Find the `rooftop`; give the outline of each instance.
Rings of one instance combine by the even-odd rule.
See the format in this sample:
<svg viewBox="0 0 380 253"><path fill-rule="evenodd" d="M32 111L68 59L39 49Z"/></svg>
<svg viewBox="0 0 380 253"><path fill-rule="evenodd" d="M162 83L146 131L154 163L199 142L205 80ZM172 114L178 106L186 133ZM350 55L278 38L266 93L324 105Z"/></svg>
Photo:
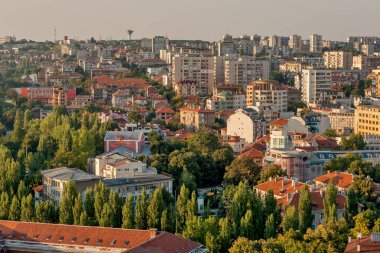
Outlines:
<svg viewBox="0 0 380 253"><path fill-rule="evenodd" d="M333 184L338 187L343 188L349 188L353 181L354 177L354 175L349 173L337 171L333 171L335 172L328 173L319 177L315 178L314 179L315 182L319 182L325 184L329 183L329 181L332 181Z"/></svg>
<svg viewBox="0 0 380 253"><path fill-rule="evenodd" d="M167 174L155 174L157 175L141 176L142 177L127 178L106 179L103 180L104 184L109 187L120 185L126 185L126 184L130 185L139 184L143 184L156 181L164 181L168 180L173 179L171 175Z"/></svg>
<svg viewBox="0 0 380 253"><path fill-rule="evenodd" d="M160 232L153 230L139 230L97 227L75 226L71 225L51 224L9 221L0 221L0 237L6 240L19 241L23 241L28 245L35 243L53 247L62 246L67 246L68 252L77 252L75 246L79 248L78 252L86 251L83 247L89 246L99 248L95 251L99 252L100 247L102 252L107 252L112 250L114 252L152 252L175 253L183 253L192 252L196 249L202 247L202 245L172 234L165 232Z"/></svg>
<svg viewBox="0 0 380 253"><path fill-rule="evenodd" d="M130 140L139 141L144 139L143 133L140 131L107 131L105 136L104 139L106 141L119 140L119 138L122 140Z"/></svg>
<svg viewBox="0 0 380 253"><path fill-rule="evenodd" d="M58 168L46 170L41 171L41 174L50 178L62 181L69 181L71 180L75 182L87 181L98 180L99 180L103 177L96 176L85 172L81 170L76 168L75 168L62 167Z"/></svg>

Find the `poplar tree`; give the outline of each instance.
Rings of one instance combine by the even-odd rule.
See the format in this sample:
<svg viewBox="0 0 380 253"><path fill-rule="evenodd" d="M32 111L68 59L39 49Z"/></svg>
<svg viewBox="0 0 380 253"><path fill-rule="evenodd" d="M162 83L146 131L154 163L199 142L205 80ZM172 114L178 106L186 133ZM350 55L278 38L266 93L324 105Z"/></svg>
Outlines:
<svg viewBox="0 0 380 253"><path fill-rule="evenodd" d="M333 205L336 205L336 196L337 194L336 189L332 182L333 181L330 181L325 191L325 193L323 199L324 211L323 209L324 219L324 223L328 223L329 222L331 218L330 216L336 216L336 212L332 213L330 212L332 208Z"/></svg>
<svg viewBox="0 0 380 253"><path fill-rule="evenodd" d="M22 199L21 206L21 216L20 220L23 221L30 222L34 220L35 209L34 204L35 203L32 195L30 193L26 198L25 195Z"/></svg>
<svg viewBox="0 0 380 253"><path fill-rule="evenodd" d="M117 192L115 191L110 191L109 202L110 205L114 213L114 225L115 227L119 227L121 226L122 214L122 206L121 201Z"/></svg>
<svg viewBox="0 0 380 253"><path fill-rule="evenodd" d="M276 236L276 226L274 217L273 213L269 215L265 223L265 228L264 235L265 239L267 239L272 238Z"/></svg>
<svg viewBox="0 0 380 253"><path fill-rule="evenodd" d="M14 195L12 201L9 212L9 220L15 221L19 221L20 220L21 212L20 206L20 202L16 195Z"/></svg>
<svg viewBox="0 0 380 253"><path fill-rule="evenodd" d="M109 203L105 203L102 210L101 215L99 222L99 226L104 227L115 227L115 213L110 204Z"/></svg>
<svg viewBox="0 0 380 253"><path fill-rule="evenodd" d="M77 198L76 197L75 202L73 210L73 217L74 225L80 225L80 218L83 211L83 206L81 193L78 193Z"/></svg>
<svg viewBox="0 0 380 253"><path fill-rule="evenodd" d="M157 187L154 191L149 203L148 208L148 213L147 211L148 219L147 217L148 223L148 227L151 228L155 228L160 229L162 213L165 207L165 203L164 202L162 193L162 189L158 188Z"/></svg>
<svg viewBox="0 0 380 253"><path fill-rule="evenodd" d="M284 234L291 229L296 230L299 228L299 220L297 211L295 207L293 206L288 206L286 209L284 217L281 224L282 229L284 233Z"/></svg>
<svg viewBox="0 0 380 253"><path fill-rule="evenodd" d="M251 239L253 239L254 233L253 218L252 211L250 210L248 210L245 215L245 216L241 218L240 227L240 236L245 237Z"/></svg>
<svg viewBox="0 0 380 253"><path fill-rule="evenodd" d="M146 199L147 199L146 195L146 191L145 188L143 188L141 196L138 196L136 201L135 216L135 223L136 229L146 229L147 227L147 204Z"/></svg>
<svg viewBox="0 0 380 253"><path fill-rule="evenodd" d="M133 229L134 227L134 217L133 202L133 198L132 196L128 196L126 201L125 202L124 206L123 204L122 215L123 218L122 223L122 228L129 229Z"/></svg>
<svg viewBox="0 0 380 253"><path fill-rule="evenodd" d="M312 227L312 204L311 195L309 189L307 185L306 185L302 188L300 196L298 209L299 213L299 228L301 233L304 234L308 228Z"/></svg>
<svg viewBox="0 0 380 253"><path fill-rule="evenodd" d="M183 184L180 189L180 192L177 198L176 206L177 210L177 215L178 215L177 219L179 227L181 228L185 225L187 210L187 203L189 200L189 192L185 185Z"/></svg>
<svg viewBox="0 0 380 253"><path fill-rule="evenodd" d="M8 219L9 213L9 208L10 202L8 193L5 191L4 190L1 194L0 199L0 218L1 220L5 220Z"/></svg>
<svg viewBox="0 0 380 253"><path fill-rule="evenodd" d="M54 204L51 200L46 200L48 201L41 201L36 207L36 220L37 222L48 223L52 223L56 222L56 210Z"/></svg>
<svg viewBox="0 0 380 253"><path fill-rule="evenodd" d="M89 219L95 219L95 212L94 203L95 205L94 196L94 192L92 188L88 187L87 188L85 194L84 206L84 210Z"/></svg>
<svg viewBox="0 0 380 253"><path fill-rule="evenodd" d="M95 217L97 222L100 223L100 218L101 220L102 213L105 203L109 202L108 201L109 194L107 189L103 182L101 180L95 187L94 193L95 193L94 201L95 213Z"/></svg>
<svg viewBox="0 0 380 253"><path fill-rule="evenodd" d="M354 187L349 187L348 189L347 196L345 204L345 218L350 228L351 228L355 225L354 222L353 218L358 214L358 206L357 197L354 189L352 188Z"/></svg>
<svg viewBox="0 0 380 253"><path fill-rule="evenodd" d="M75 184L74 182L70 180L65 184L63 190L61 198L59 205L59 222L62 224L73 224L74 220L73 213L73 208L75 203L76 193L76 189Z"/></svg>

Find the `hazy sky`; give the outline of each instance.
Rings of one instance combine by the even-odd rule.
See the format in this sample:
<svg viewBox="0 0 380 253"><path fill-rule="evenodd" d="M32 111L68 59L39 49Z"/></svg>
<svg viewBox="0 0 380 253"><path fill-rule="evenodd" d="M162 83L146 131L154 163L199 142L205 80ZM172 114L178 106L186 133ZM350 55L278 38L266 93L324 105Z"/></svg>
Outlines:
<svg viewBox="0 0 380 253"><path fill-rule="evenodd" d="M135 31L132 38L150 37L157 35L166 35L171 39L193 39L218 40L225 32L237 37L245 33L249 35L256 34L267 35L276 34L280 35L299 34L307 37L310 33L321 33L324 39L334 40L338 39L345 40L348 35L375 35L380 36L380 0L242 0L95 0L0 0L0 37L7 35L15 35L17 39L26 38L36 40L54 40L54 27L57 31L57 40L66 35L83 39L93 36L97 39L101 36L103 38L124 39L128 37L126 32L130 27Z"/></svg>

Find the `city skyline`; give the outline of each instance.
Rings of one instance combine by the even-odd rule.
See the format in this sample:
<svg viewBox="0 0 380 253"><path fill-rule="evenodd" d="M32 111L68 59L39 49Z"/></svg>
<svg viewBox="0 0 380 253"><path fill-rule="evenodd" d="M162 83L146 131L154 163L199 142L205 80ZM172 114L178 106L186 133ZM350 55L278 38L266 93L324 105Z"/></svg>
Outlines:
<svg viewBox="0 0 380 253"><path fill-rule="evenodd" d="M266 35L276 34L281 35L299 34L306 38L313 33L323 34L324 39L335 40L344 40L349 36L368 34L372 36L379 36L380 32L372 29L368 24L376 22L376 10L380 6L379 2L366 0L358 2L341 0L330 2L323 0L311 8L310 3L300 0L294 0L278 3L274 0L263 3L244 0L231 1L221 0L215 7L215 1L205 2L198 0L192 1L192 5L184 6L173 0L166 0L158 2L140 1L133 0L128 2L115 0L111 4L99 1L84 0L80 2L69 0L64 3L58 3L48 0L31 1L21 0L3 2L5 11L0 18L0 35L14 35L20 39L24 38L39 41L54 40L54 29L58 39L66 35L72 38L86 39L92 37L106 39L128 39L127 29L135 30L132 38L137 39L162 35L175 39L197 39L213 41L218 40L224 34L230 34L236 37L246 34L251 35L255 34Z"/></svg>

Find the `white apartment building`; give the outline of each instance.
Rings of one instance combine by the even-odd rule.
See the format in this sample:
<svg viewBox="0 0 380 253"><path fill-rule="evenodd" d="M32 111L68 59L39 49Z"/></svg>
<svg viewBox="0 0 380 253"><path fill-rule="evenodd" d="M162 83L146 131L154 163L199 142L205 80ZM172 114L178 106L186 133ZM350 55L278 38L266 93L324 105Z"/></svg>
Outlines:
<svg viewBox="0 0 380 253"><path fill-rule="evenodd" d="M247 99L246 100L246 106L248 107L252 106L263 107L270 107L273 111L278 112L287 112L288 96L288 87L279 83L275 81L255 81L248 85L246 95Z"/></svg>
<svg viewBox="0 0 380 253"><path fill-rule="evenodd" d="M266 122L263 116L258 113L254 110L250 108L246 109L239 109L227 119L227 135L232 136L238 136L245 139L248 144L253 142L259 137L263 136L266 132Z"/></svg>
<svg viewBox="0 0 380 253"><path fill-rule="evenodd" d="M324 64L326 68L331 69L343 69L348 70L352 68L353 58L352 52L336 51L331 51L329 52L325 52L323 56L324 60Z"/></svg>
<svg viewBox="0 0 380 253"><path fill-rule="evenodd" d="M322 36L323 35L313 34L311 35L310 36L310 52L314 53L318 53L322 52L323 43Z"/></svg>
<svg viewBox="0 0 380 253"><path fill-rule="evenodd" d="M308 104L324 100L325 96L326 96L327 92L331 90L332 82L331 70L320 69L308 68L302 70L302 83L301 87L302 93L302 100Z"/></svg>
<svg viewBox="0 0 380 253"><path fill-rule="evenodd" d="M213 57L203 56L194 56L184 55L180 54L173 57L172 60L172 66L171 70L172 74L172 83L176 83L182 81L187 81L189 80L197 82L198 84L202 86L206 85L208 88L208 93L212 93L212 89L214 84L214 61Z"/></svg>

